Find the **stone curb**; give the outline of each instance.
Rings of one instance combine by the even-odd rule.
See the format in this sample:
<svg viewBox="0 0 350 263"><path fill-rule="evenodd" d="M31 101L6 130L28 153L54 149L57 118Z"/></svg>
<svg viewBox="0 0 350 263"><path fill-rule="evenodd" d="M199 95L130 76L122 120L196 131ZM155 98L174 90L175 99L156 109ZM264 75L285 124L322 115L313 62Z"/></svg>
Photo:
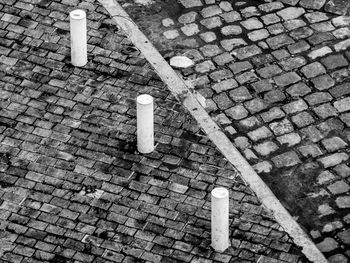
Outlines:
<svg viewBox="0 0 350 263"><path fill-rule="evenodd" d="M304 254L310 261L320 263L328 263L326 259L313 242L283 206L267 185L265 184L255 171L213 120L199 102L186 84L163 58L147 38L116 0L99 0L118 25L125 33L131 41L140 51L147 60L153 67L158 75L167 86L174 96L184 105L191 115L195 118L199 125L205 132L209 138L215 145L229 162L240 172L242 178L256 194L264 206L273 212L275 219L292 238L295 244L301 247Z"/></svg>

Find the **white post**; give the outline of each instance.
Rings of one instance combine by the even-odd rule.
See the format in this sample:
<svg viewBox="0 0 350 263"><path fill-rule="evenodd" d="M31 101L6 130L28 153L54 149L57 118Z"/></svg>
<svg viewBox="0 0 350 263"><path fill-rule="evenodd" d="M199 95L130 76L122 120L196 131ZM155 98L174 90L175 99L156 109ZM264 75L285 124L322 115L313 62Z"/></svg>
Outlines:
<svg viewBox="0 0 350 263"><path fill-rule="evenodd" d="M229 246L229 193L227 189L222 187L212 189L211 194L211 236L212 246L216 251L221 252L225 251Z"/></svg>
<svg viewBox="0 0 350 263"><path fill-rule="evenodd" d="M86 13L82 10L78 9L70 12L70 28L71 50L71 61L74 66L83 66L87 64L87 40L86 17Z"/></svg>
<svg viewBox="0 0 350 263"><path fill-rule="evenodd" d="M137 145L139 153L151 153L154 149L154 136L153 105L153 97L146 94L144 94L137 97Z"/></svg>

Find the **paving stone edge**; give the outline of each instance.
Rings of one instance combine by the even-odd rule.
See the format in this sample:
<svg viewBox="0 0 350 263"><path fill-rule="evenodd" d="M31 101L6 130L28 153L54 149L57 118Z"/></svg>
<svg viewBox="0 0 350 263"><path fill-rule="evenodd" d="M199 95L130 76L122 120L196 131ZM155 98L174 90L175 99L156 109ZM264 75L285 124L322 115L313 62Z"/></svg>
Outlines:
<svg viewBox="0 0 350 263"><path fill-rule="evenodd" d="M291 237L296 245L300 246L304 254L311 262L324 263L328 262L324 256L300 226L293 218L255 171L213 120L202 106L183 79L181 79L150 42L117 1L113 0L98 0L100 2L118 25L124 32L132 43L137 47L146 59L153 67L158 75L167 86L172 93L184 106L195 119L210 139L225 157L240 173L242 178L252 189L266 208L272 211L276 220Z"/></svg>

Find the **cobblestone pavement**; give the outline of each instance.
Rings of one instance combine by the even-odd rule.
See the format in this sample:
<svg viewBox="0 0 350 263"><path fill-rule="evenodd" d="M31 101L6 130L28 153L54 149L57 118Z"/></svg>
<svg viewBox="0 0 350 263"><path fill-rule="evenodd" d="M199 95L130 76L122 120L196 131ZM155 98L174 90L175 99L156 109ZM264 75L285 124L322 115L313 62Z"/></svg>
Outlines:
<svg viewBox="0 0 350 263"><path fill-rule="evenodd" d="M179 0L177 5L168 6L168 2L145 6L136 5L124 0L124 7L164 55L168 59L176 55L185 55L195 62L195 66L178 71L206 98L206 110L220 124L232 141L289 210L305 228L331 262L350 262L350 200L349 193L350 170L349 166L350 118L350 97L349 70L350 48L350 16L342 16L348 12L350 1L314 1L310 0L252 1Z"/></svg>
<svg viewBox="0 0 350 263"><path fill-rule="evenodd" d="M114 25L103 8L94 1L19 1L7 0L0 3L0 131L0 262L184 262L308 262L267 210L262 207L252 191L241 181L238 174L223 158L151 69L144 59ZM231 247L223 253L216 253L210 247L210 191L216 186L228 187L230 192L230 235ZM144 92L155 97L155 125L156 149L152 154L142 155L136 151L135 134L135 97ZM74 68L70 63L68 12L78 6L87 11L89 63L84 68Z"/></svg>

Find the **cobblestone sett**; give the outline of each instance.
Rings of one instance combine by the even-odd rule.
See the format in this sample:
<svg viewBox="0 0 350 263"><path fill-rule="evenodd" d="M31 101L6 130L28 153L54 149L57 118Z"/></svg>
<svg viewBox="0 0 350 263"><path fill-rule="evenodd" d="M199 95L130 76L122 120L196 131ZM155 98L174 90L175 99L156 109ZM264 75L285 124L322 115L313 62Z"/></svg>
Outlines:
<svg viewBox="0 0 350 263"><path fill-rule="evenodd" d="M348 160L349 156L345 153L334 153L334 154L318 159L319 162L326 168L335 166L343 162L344 161Z"/></svg>
<svg viewBox="0 0 350 263"><path fill-rule="evenodd" d="M317 49L311 51L308 55L311 59L315 59L319 57L322 57L330 53L332 53L332 50L327 46Z"/></svg>
<svg viewBox="0 0 350 263"><path fill-rule="evenodd" d="M302 68L301 69L302 72L306 78L312 78L322 74L325 74L326 72L325 68L319 62L315 62L310 64L309 64L305 66Z"/></svg>
<svg viewBox="0 0 350 263"><path fill-rule="evenodd" d="M275 83L279 86L284 87L288 86L297 82L301 80L300 76L297 73L293 72L289 72L282 75L275 77L274 78Z"/></svg>
<svg viewBox="0 0 350 263"><path fill-rule="evenodd" d="M321 252L330 252L338 248L338 242L337 242L332 238L327 237L321 242L317 244L317 245Z"/></svg>
<svg viewBox="0 0 350 263"><path fill-rule="evenodd" d="M289 151L289 152L284 153L274 157L271 159L275 166L279 168L284 167L288 167L293 166L301 162L297 154L293 151Z"/></svg>
<svg viewBox="0 0 350 263"><path fill-rule="evenodd" d="M324 75L319 76L311 80L315 88L321 91L324 90L328 89L333 86L334 86L335 82L328 74L324 74Z"/></svg>
<svg viewBox="0 0 350 263"><path fill-rule="evenodd" d="M327 188L332 194L337 195L345 193L349 191L350 189L349 185L343 181L338 181L328 186Z"/></svg>
<svg viewBox="0 0 350 263"><path fill-rule="evenodd" d="M350 40L348 39L343 41L342 41L334 45L334 49L338 52L343 50L347 50L350 46Z"/></svg>
<svg viewBox="0 0 350 263"><path fill-rule="evenodd" d="M342 99L334 102L334 107L340 112L344 112L350 110L350 98L348 97L343 99Z"/></svg>
<svg viewBox="0 0 350 263"><path fill-rule="evenodd" d="M262 53L261 49L257 46L255 45L251 45L245 47L233 50L231 53L232 54L240 60L243 60L248 58Z"/></svg>
<svg viewBox="0 0 350 263"><path fill-rule="evenodd" d="M321 60L322 63L324 64L326 68L331 70L334 69L346 66L349 64L343 55L331 55Z"/></svg>
<svg viewBox="0 0 350 263"><path fill-rule="evenodd" d="M274 50L281 48L281 47L289 45L294 43L294 41L292 38L285 34L281 34L267 39L266 41L270 48Z"/></svg>
<svg viewBox="0 0 350 263"><path fill-rule="evenodd" d="M336 203L338 207L343 209L344 208L349 208L350 206L350 197L348 196L341 196L336 199Z"/></svg>
<svg viewBox="0 0 350 263"><path fill-rule="evenodd" d="M288 20L295 19L299 17L305 13L305 9L304 8L292 7L288 7L286 8L281 10L277 12L277 16L278 14L282 19L286 21Z"/></svg>

